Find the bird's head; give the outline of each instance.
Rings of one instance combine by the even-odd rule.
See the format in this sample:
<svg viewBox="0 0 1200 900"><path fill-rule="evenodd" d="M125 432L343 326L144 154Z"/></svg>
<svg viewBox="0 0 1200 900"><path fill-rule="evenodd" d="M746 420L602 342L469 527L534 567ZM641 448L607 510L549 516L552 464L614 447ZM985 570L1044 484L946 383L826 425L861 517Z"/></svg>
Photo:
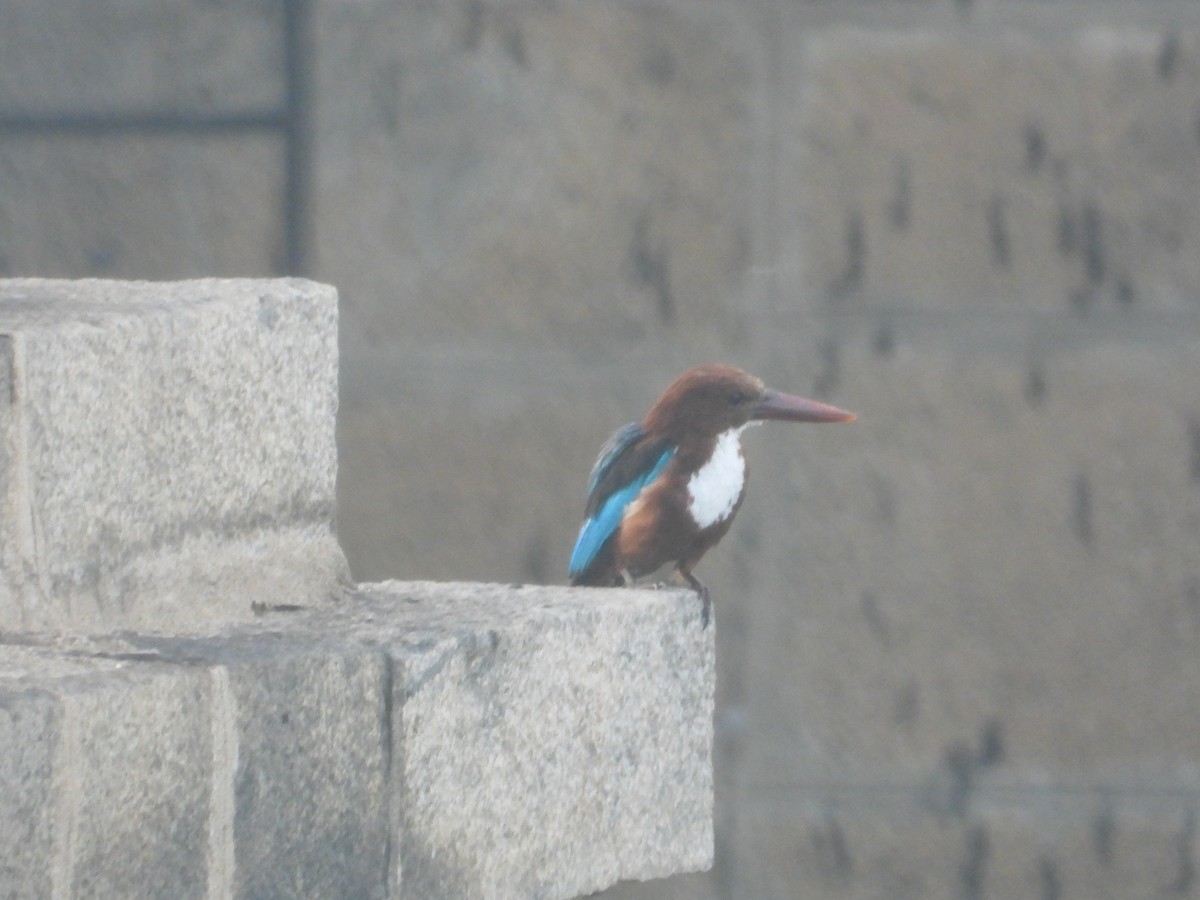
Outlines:
<svg viewBox="0 0 1200 900"><path fill-rule="evenodd" d="M759 379L735 367L719 364L708 364L691 369L675 380L656 402L642 422L646 430L683 439L688 435L715 435L759 421L775 420L798 422L846 422L855 420L856 415L832 406L770 389Z"/></svg>

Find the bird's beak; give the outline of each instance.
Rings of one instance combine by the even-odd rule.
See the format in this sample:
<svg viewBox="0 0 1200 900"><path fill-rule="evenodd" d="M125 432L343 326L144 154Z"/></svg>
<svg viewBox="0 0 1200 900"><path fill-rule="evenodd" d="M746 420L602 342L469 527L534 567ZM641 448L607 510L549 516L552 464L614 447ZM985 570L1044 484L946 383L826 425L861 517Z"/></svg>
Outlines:
<svg viewBox="0 0 1200 900"><path fill-rule="evenodd" d="M768 389L755 406L751 420L778 420L800 422L849 422L857 419L856 415L830 405Z"/></svg>

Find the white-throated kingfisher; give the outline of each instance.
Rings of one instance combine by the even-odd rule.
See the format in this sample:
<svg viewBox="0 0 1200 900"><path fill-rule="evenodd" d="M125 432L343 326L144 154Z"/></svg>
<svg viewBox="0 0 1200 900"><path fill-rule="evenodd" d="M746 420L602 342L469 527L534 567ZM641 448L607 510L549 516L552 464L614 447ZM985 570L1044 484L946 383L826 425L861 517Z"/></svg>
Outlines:
<svg viewBox="0 0 1200 900"><path fill-rule="evenodd" d="M747 469L739 438L746 427L770 420L801 422L849 422L856 415L826 404L768 389L760 379L729 365L708 364L687 371L668 387L641 421L621 427L603 447L591 473L584 520L568 565L571 585L623 586L672 562L679 577L701 596L703 624L709 622L709 591L691 571L701 557L725 535L746 494Z"/></svg>

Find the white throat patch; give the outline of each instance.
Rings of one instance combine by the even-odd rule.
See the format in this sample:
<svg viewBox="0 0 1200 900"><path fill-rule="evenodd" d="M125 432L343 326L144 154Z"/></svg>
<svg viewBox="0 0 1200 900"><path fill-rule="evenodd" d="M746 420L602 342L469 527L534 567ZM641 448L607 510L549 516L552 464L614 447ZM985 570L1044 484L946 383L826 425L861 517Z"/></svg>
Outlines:
<svg viewBox="0 0 1200 900"><path fill-rule="evenodd" d="M728 430L718 435L711 458L688 480L688 510L695 523L701 528L707 528L727 518L733 511L745 483L746 469L740 446L740 435L743 427Z"/></svg>

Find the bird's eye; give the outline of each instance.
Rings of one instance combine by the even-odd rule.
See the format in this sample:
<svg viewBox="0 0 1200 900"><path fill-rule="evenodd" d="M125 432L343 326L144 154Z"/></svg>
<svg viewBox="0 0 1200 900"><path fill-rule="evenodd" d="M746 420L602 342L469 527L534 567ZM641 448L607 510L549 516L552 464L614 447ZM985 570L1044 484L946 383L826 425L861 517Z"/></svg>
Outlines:
<svg viewBox="0 0 1200 900"><path fill-rule="evenodd" d="M730 406L738 406L745 402L747 398L743 392L739 390L734 390L729 397Z"/></svg>

